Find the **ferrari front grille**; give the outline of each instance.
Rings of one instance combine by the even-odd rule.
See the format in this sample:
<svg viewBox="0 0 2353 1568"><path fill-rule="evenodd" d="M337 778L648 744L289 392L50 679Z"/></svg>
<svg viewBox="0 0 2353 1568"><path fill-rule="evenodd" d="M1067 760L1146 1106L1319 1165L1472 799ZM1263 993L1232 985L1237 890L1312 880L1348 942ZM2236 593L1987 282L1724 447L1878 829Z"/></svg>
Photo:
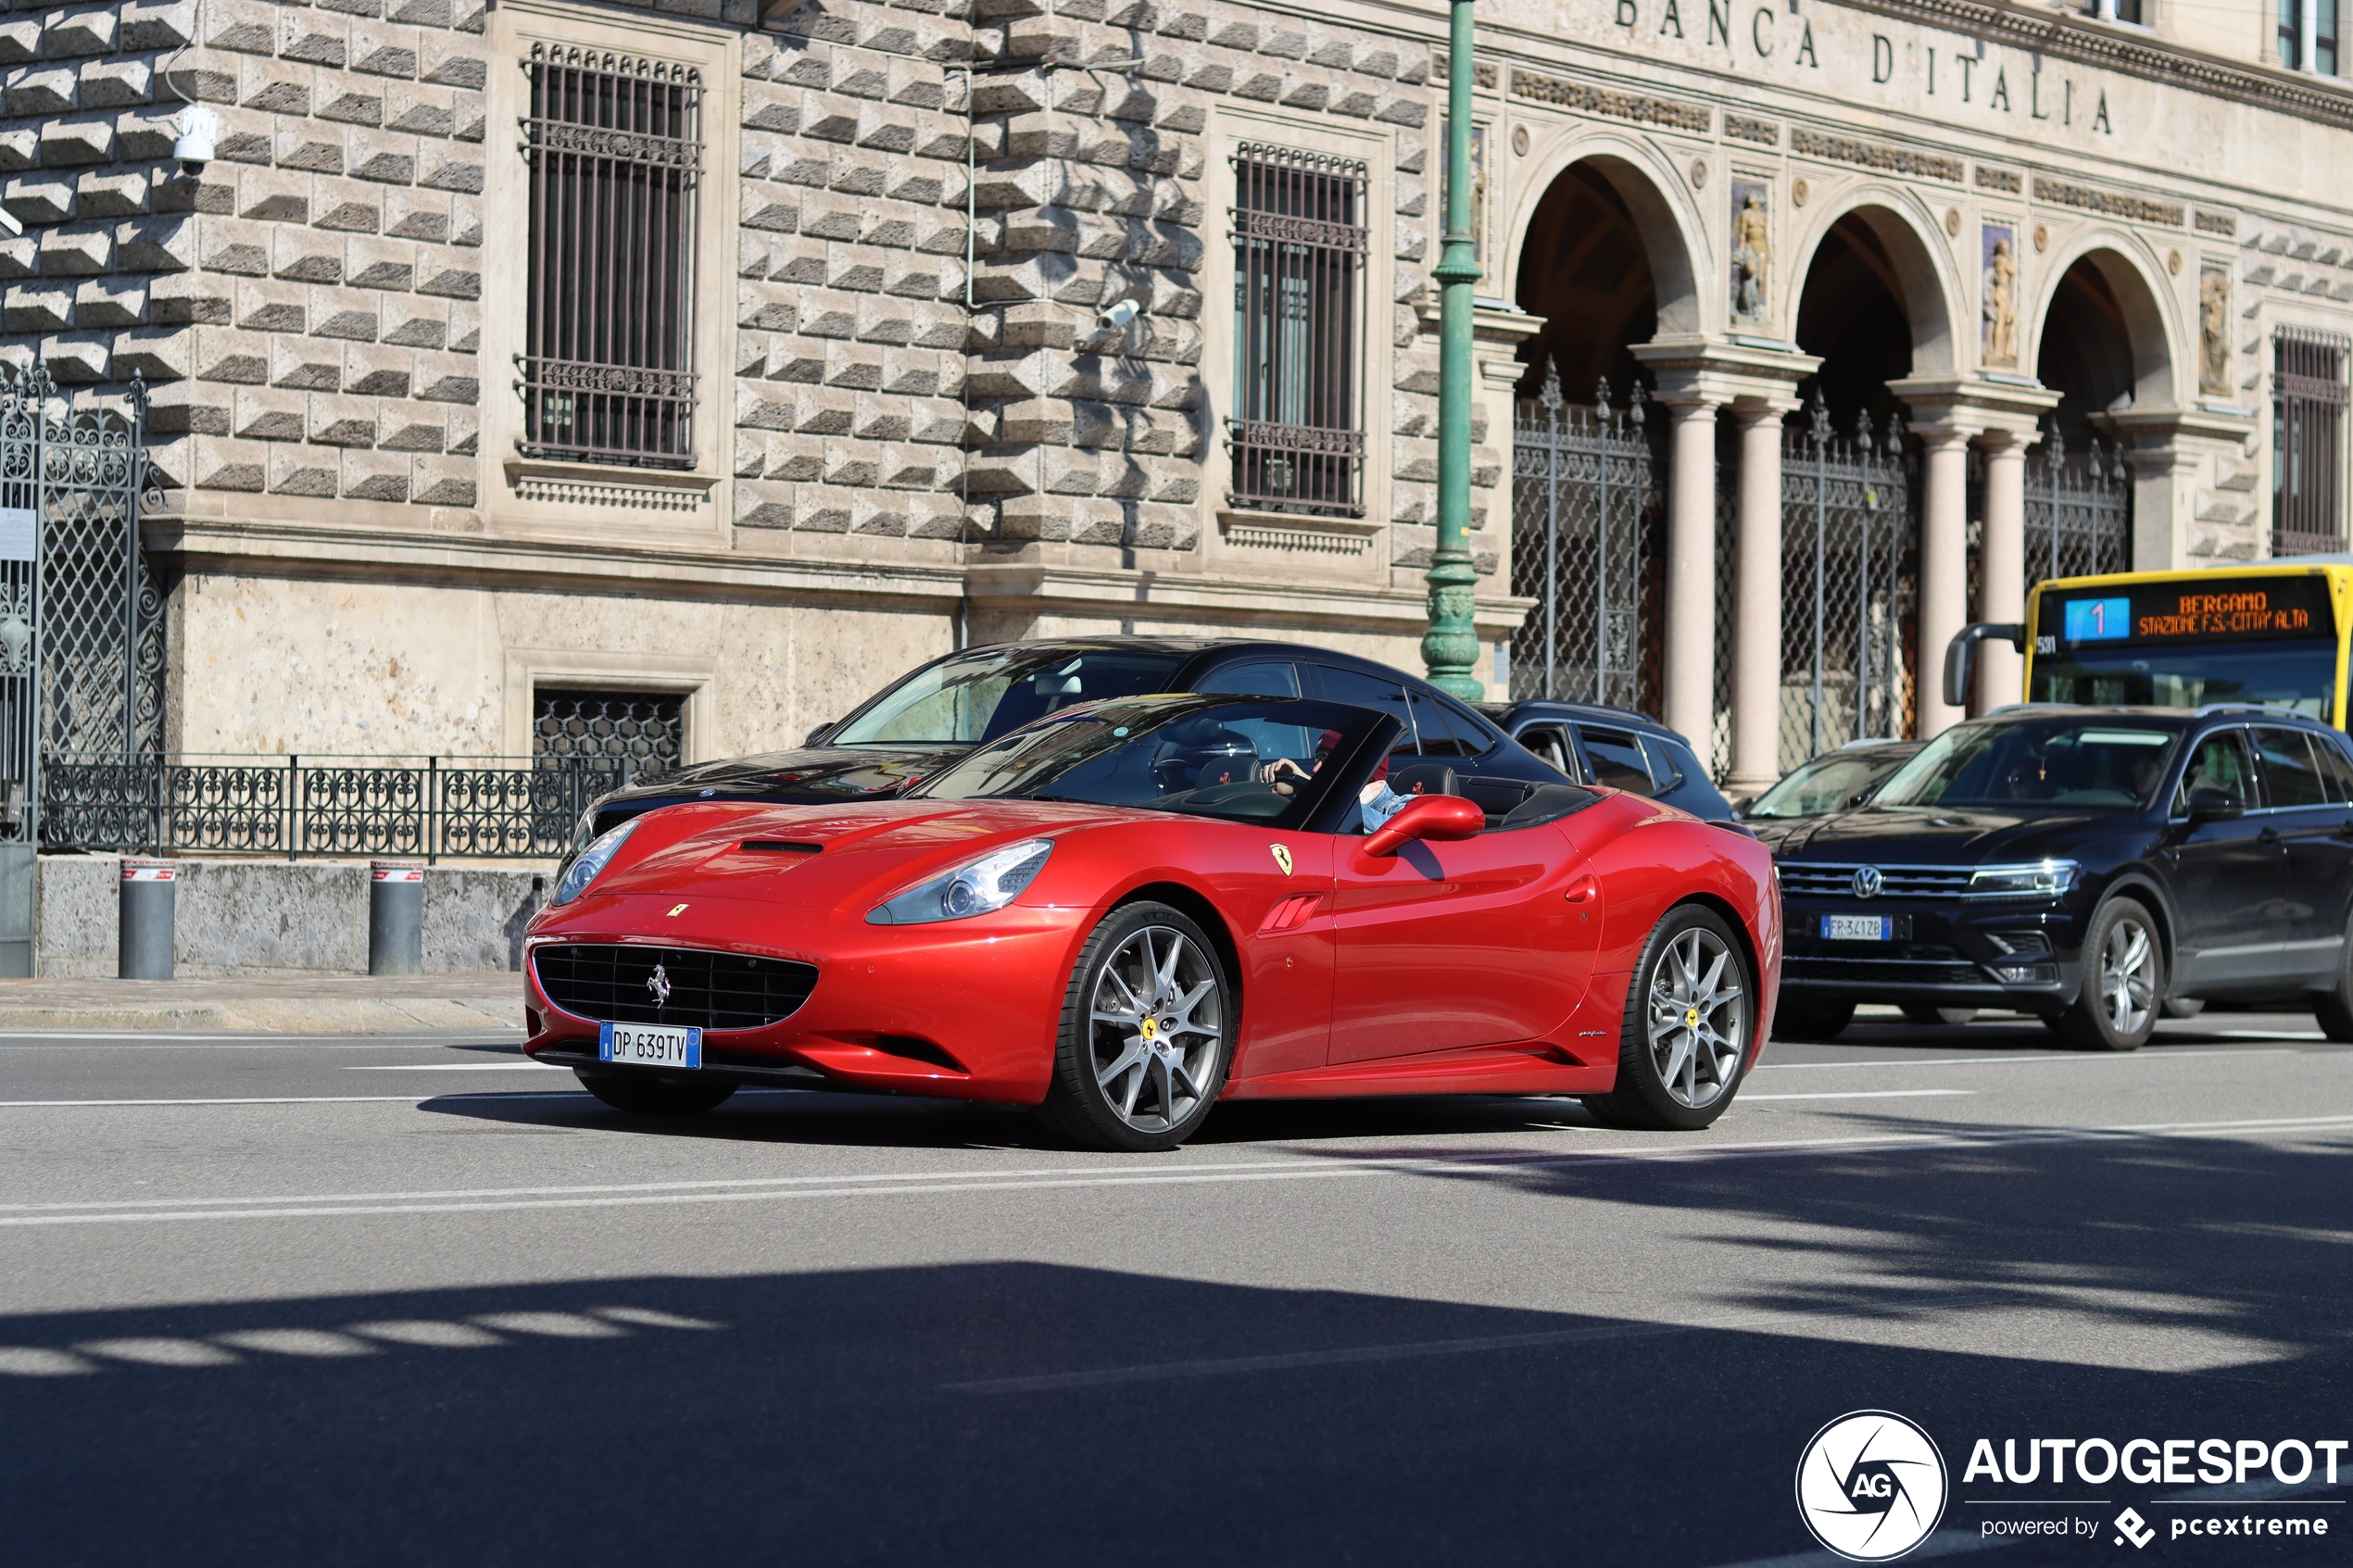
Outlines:
<svg viewBox="0 0 2353 1568"><path fill-rule="evenodd" d="M533 960L539 985L549 1000L571 1014L594 1021L698 1027L714 1031L759 1029L788 1017L807 1000L818 978L815 965L735 953L617 944L578 944L540 947Z"/></svg>

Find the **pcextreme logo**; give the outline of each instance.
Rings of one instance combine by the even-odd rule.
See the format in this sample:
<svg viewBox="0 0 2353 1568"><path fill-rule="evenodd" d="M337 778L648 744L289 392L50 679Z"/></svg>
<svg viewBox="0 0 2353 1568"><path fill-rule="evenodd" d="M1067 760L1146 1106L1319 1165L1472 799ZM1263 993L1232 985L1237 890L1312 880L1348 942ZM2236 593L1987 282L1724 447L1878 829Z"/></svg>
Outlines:
<svg viewBox="0 0 2353 1568"><path fill-rule="evenodd" d="M1854 1562L1878 1562L1902 1557L1932 1534L1944 1512L1949 1483L1942 1454L1925 1430L1904 1416L1882 1411L1859 1411L1840 1417L1822 1427L1805 1447L1797 1467L1795 1491L1800 1514L1810 1532L1828 1550Z"/></svg>

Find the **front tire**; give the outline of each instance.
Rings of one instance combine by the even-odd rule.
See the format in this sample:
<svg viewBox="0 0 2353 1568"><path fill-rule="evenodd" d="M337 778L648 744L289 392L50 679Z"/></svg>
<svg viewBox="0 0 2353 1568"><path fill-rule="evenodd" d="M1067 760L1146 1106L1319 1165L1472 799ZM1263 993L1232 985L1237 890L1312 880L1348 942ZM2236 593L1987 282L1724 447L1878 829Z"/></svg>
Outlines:
<svg viewBox="0 0 2353 1568"><path fill-rule="evenodd" d="M2314 1011L2322 1031L2334 1042L2353 1042L2353 922L2349 922L2347 943L2341 953L2337 981L2334 988L2316 998Z"/></svg>
<svg viewBox="0 0 2353 1568"><path fill-rule="evenodd" d="M1695 904L1672 909L1655 929L1637 966L1626 1002L1617 1085L1608 1095L1586 1098L1585 1105L1608 1125L1659 1130L1697 1131L1713 1123L1733 1099L1753 1039L1757 987L1742 943L1730 926L1713 911Z"/></svg>
<svg viewBox="0 0 2353 1568"><path fill-rule="evenodd" d="M672 1117L698 1116L717 1107L736 1092L735 1084L705 1081L679 1081L648 1074L604 1073L575 1069L575 1076L585 1089L608 1106L632 1114Z"/></svg>
<svg viewBox="0 0 2353 1568"><path fill-rule="evenodd" d="M2082 973L2079 997L2062 1017L2058 1029L2065 1038L2079 1048L2121 1051L2135 1050L2148 1040L2160 1015L2165 989L2164 956L2154 920L2145 906L2131 898L2118 897L2099 907L2092 918L2082 951Z"/></svg>
<svg viewBox="0 0 2353 1568"><path fill-rule="evenodd" d="M1075 1144L1117 1152L1158 1152L1178 1147L1203 1123L1225 1083L1238 1022L1232 985L1215 945L1193 919L1165 904L1140 901L1112 911L1090 935L1075 967L1067 988L1051 1085L1039 1114L1051 1129Z"/></svg>

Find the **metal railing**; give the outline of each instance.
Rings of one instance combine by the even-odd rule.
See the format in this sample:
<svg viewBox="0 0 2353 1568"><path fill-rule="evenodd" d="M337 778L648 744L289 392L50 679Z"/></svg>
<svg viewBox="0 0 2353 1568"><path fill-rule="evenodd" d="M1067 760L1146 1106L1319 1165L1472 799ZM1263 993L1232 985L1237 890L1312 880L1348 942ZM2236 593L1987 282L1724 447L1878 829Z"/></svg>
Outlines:
<svg viewBox="0 0 2353 1568"><path fill-rule="evenodd" d="M286 856L401 856L425 859L547 859L563 854L584 810L597 797L661 771L615 758L464 758L424 756L187 756L148 760L52 759L44 763L42 839L45 847L140 852L213 851Z"/></svg>

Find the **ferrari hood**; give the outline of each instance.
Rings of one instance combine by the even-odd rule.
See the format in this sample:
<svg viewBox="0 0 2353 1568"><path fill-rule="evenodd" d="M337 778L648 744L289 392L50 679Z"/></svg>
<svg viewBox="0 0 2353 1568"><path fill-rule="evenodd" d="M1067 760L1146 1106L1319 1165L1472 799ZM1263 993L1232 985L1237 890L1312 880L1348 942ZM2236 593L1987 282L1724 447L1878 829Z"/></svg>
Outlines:
<svg viewBox="0 0 2353 1568"><path fill-rule="evenodd" d="M1021 839L1059 835L1133 816L1115 808L1013 800L958 802L888 800L837 807L772 807L710 801L674 807L645 816L616 859L574 904L554 915L610 908L614 900L651 895L666 898L719 897L808 907L871 906L912 883Z"/></svg>
<svg viewBox="0 0 2353 1568"><path fill-rule="evenodd" d="M813 747L761 754L692 765L609 794L598 805L599 828L662 806L703 800L822 803L896 796L971 748L958 747Z"/></svg>

